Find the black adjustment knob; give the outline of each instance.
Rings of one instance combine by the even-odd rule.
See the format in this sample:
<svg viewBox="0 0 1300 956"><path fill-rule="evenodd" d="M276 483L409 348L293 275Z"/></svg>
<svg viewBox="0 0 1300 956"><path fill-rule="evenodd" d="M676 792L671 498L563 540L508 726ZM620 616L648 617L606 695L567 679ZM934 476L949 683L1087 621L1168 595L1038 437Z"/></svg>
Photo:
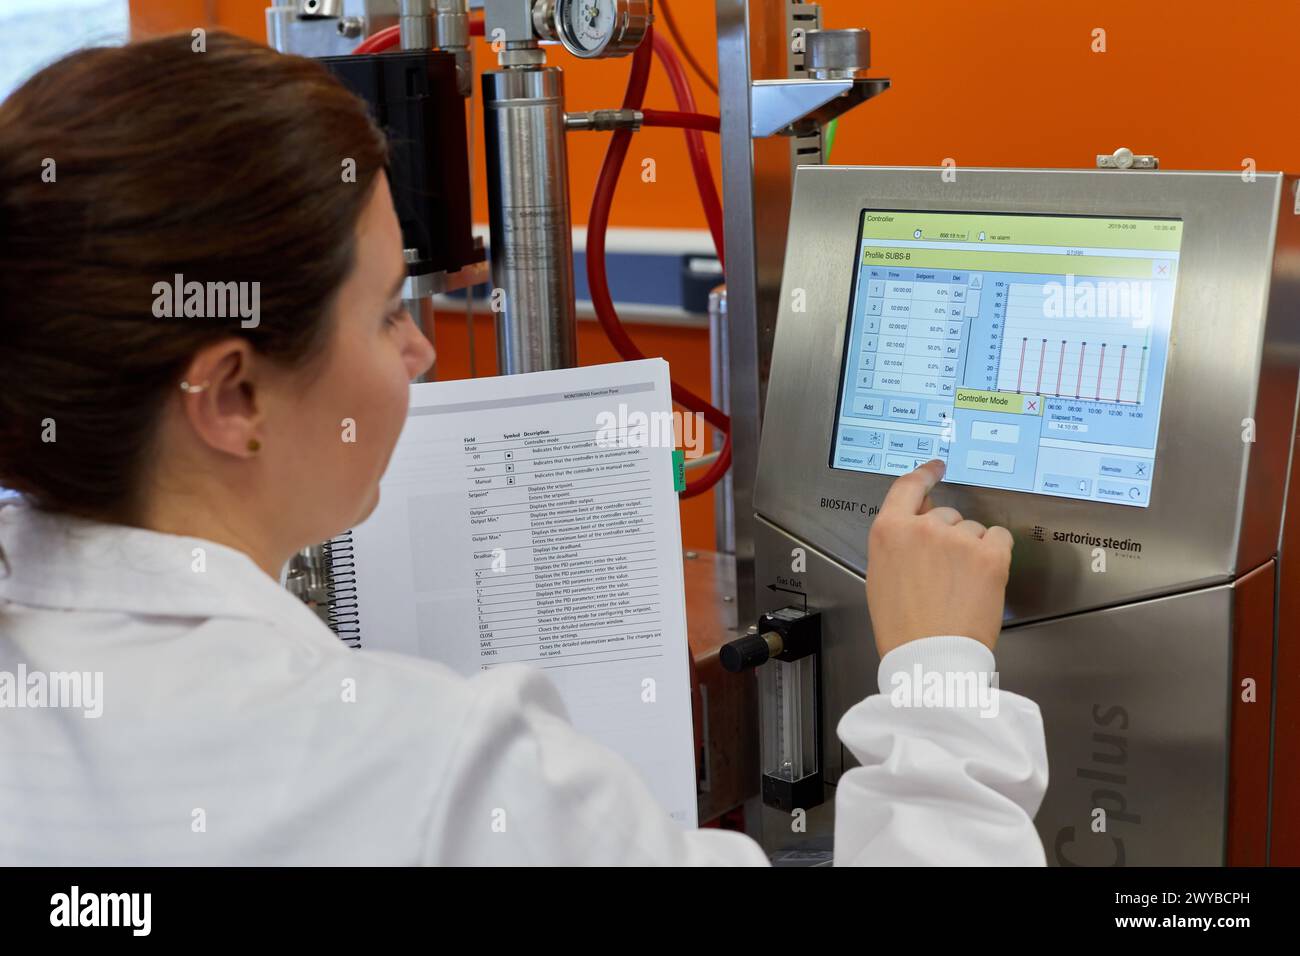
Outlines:
<svg viewBox="0 0 1300 956"><path fill-rule="evenodd" d="M774 651L769 635L751 634L732 641L720 647L719 655L722 666L729 672L738 673L750 667L756 667L767 662L773 653L779 653L779 643Z"/></svg>

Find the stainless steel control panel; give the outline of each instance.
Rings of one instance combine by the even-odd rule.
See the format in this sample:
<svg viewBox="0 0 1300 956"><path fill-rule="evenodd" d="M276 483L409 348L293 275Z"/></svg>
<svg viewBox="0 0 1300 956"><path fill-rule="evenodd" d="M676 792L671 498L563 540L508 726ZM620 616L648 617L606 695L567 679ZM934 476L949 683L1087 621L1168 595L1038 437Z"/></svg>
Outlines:
<svg viewBox="0 0 1300 956"><path fill-rule="evenodd" d="M1020 469L1019 488L943 482L933 497L984 523L1006 525L1017 539L1007 607L1008 622L1039 620L1230 580L1275 554L1295 413L1297 359L1292 326L1300 312L1300 222L1293 178L1261 173L1249 181L1233 173L833 167L801 167L797 174L755 493L755 509L774 525L863 574L867 531L893 477L906 465L961 448L949 471L962 480L1007 485ZM1093 314L1037 324L1031 307L1045 282L1058 280L1069 293L1094 270L1087 262L1113 262L1124 276L1164 269L1156 298L1168 311L1152 342L1160 357L1147 368L1143 344L1132 333L1106 355ZM937 344L965 365L954 376L949 362L925 376L921 339L873 341L868 310L880 316L882 304L917 326L932 315ZM1108 419L1138 418L1143 394L1159 414L1147 444L1109 437ZM1005 395L1023 412L1055 419L1021 419L1050 441L1030 447L1008 414L974 414L979 402L1005 403ZM1058 468L1020 468L1027 455L1061 455L1060 448L1081 449ZM1092 433L1070 434L1067 410L1094 426ZM851 442L876 446L880 456L840 454ZM881 289L869 276L892 276L906 283ZM1014 302L992 312L991 298L1003 293ZM1179 233L1164 247L1155 228ZM947 435L938 427L957 404ZM945 296L954 300L945 326ZM858 383L863 399L845 392Z"/></svg>

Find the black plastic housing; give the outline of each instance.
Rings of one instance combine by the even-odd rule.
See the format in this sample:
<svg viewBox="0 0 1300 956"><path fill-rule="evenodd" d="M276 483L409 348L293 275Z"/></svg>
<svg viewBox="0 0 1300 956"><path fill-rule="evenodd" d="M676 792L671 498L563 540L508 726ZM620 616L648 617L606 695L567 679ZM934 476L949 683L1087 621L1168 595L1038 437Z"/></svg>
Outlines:
<svg viewBox="0 0 1300 956"><path fill-rule="evenodd" d="M366 101L377 124L388 134L390 149L389 178L406 248L416 248L419 258L408 266L409 275L457 271L484 258L483 250L475 246L472 233L472 214L464 101L458 91L455 55L441 51L411 51L318 58L321 63L351 91Z"/></svg>

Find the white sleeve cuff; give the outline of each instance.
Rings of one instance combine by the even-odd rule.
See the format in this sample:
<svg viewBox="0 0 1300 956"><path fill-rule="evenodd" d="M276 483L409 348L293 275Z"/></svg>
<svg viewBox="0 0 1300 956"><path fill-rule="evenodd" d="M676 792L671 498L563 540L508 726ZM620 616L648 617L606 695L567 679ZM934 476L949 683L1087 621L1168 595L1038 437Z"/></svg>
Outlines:
<svg viewBox="0 0 1300 956"><path fill-rule="evenodd" d="M878 667L878 686L880 693L888 695L894 684L893 676L900 672L910 675L918 663L924 672L954 672L992 675L996 669L993 652L983 643L968 637L945 635L914 640L894 648L883 657Z"/></svg>

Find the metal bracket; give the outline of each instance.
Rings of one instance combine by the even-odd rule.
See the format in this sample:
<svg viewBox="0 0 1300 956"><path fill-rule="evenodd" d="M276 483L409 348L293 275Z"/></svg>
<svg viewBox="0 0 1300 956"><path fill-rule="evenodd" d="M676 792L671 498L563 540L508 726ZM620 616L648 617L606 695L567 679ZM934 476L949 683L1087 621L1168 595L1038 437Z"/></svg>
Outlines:
<svg viewBox="0 0 1300 956"><path fill-rule="evenodd" d="M402 299L418 299L488 283L491 279L489 262L485 260L471 263L454 272L443 271L412 276L408 275L403 284L401 295Z"/></svg>
<svg viewBox="0 0 1300 956"><path fill-rule="evenodd" d="M888 78L857 78L828 80L800 79L757 80L752 83L751 135L756 139L779 135L804 135L830 122L863 102L886 91L891 84Z"/></svg>

